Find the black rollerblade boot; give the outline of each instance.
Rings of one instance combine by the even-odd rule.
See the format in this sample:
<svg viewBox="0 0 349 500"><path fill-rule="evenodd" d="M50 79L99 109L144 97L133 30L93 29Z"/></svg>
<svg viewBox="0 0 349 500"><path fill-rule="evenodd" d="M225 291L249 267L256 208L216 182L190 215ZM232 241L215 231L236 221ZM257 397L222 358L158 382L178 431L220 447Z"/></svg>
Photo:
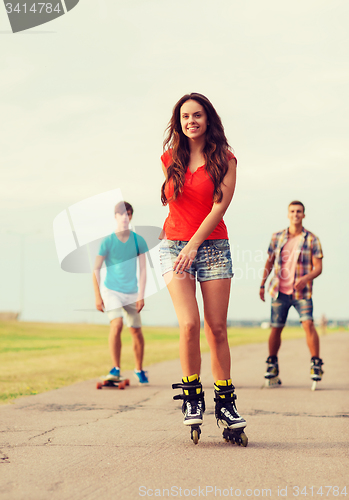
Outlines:
<svg viewBox="0 0 349 500"><path fill-rule="evenodd" d="M248 439L244 432L244 428L247 426L245 419L238 413L235 402L237 397L234 393L234 387L230 380L218 381L214 384L215 400L215 414L217 421L217 425L222 424L225 428L223 432L223 437L226 442L230 442L238 444L238 445L247 446Z"/></svg>
<svg viewBox="0 0 349 500"><path fill-rule="evenodd" d="M269 356L266 361L267 365L267 370L264 376L265 380L265 387L276 387L280 385L281 385L281 381L279 378L279 371L278 360L277 356L273 355L274 356Z"/></svg>
<svg viewBox="0 0 349 500"><path fill-rule="evenodd" d="M191 426L191 438L196 445L199 440L201 432L200 426L203 424L203 414L205 410L204 392L202 390L202 385L197 374L191 376L182 378L182 383L175 384L171 385L173 389L182 389L184 393L173 397L174 400L183 400L182 411L184 415L183 425Z"/></svg>
<svg viewBox="0 0 349 500"><path fill-rule="evenodd" d="M315 390L316 388L317 382L321 381L323 373L322 366L324 364L321 358L316 357L312 357L311 359L311 363L310 376L313 381L312 388L310 389Z"/></svg>

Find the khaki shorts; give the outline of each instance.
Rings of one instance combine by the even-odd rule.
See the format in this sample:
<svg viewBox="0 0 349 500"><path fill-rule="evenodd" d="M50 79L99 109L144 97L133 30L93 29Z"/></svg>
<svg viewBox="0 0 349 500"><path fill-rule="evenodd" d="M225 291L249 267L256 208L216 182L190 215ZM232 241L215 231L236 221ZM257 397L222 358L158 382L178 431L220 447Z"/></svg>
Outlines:
<svg viewBox="0 0 349 500"><path fill-rule="evenodd" d="M105 308L105 312L106 312L110 321L122 317L128 327L139 328L141 327L141 317L136 308L136 302L138 297L138 293L130 294L126 294L105 288L101 292L101 293Z"/></svg>

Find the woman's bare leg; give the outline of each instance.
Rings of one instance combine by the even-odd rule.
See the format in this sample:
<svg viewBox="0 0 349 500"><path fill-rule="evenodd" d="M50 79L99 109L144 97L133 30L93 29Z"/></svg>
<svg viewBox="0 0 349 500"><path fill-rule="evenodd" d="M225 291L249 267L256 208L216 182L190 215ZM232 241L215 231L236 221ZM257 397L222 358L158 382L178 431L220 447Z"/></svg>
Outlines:
<svg viewBox="0 0 349 500"><path fill-rule="evenodd" d="M195 374L200 374L201 364L200 341L200 320L198 307L195 294L196 290L196 281L194 277L186 272L177 275L171 271L163 275L173 302L180 328L180 343L179 347L181 364L183 373L183 376L189 376Z"/></svg>
<svg viewBox="0 0 349 500"><path fill-rule="evenodd" d="M230 292L230 279L220 279L201 282L201 287L204 303L205 327L205 332L211 353L211 361L212 373L215 381L220 380L225 380L230 379L231 360L230 356L230 352L227 335L227 314Z"/></svg>

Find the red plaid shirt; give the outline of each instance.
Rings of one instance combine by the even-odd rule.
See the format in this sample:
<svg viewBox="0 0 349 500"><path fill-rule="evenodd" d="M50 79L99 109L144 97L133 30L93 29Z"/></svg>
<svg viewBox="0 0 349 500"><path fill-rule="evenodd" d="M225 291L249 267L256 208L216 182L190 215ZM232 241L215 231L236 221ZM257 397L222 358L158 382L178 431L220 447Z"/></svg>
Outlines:
<svg viewBox="0 0 349 500"><path fill-rule="evenodd" d="M303 227L300 240L296 250L297 254L296 260L295 281L299 278L309 273L313 270L312 257L323 258L322 248L319 239L315 235L304 228ZM273 234L271 240L268 250L269 257L271 258L275 255L274 268L274 275L269 284L268 289L270 294L273 298L277 298L279 291L280 276L282 263L282 250L288 239L288 228L284 230ZM299 291L294 291L293 295L296 300L303 299L310 299L312 295L312 281L309 281L303 289Z"/></svg>

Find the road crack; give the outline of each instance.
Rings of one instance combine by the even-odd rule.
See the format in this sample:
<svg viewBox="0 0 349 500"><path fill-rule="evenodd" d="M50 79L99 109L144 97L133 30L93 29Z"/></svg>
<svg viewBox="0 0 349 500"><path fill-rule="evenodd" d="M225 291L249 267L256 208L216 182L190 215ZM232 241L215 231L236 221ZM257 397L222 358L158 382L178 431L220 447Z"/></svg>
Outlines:
<svg viewBox="0 0 349 500"><path fill-rule="evenodd" d="M0 464L6 463L10 463L10 461L9 456L4 453L0 450Z"/></svg>
<svg viewBox="0 0 349 500"><path fill-rule="evenodd" d="M325 418L349 418L349 414L343 413L345 414L331 415L319 415L303 412L280 412L274 411L260 410L256 409L251 412L245 412L245 415L253 416L260 415L270 415L291 416L302 417Z"/></svg>

